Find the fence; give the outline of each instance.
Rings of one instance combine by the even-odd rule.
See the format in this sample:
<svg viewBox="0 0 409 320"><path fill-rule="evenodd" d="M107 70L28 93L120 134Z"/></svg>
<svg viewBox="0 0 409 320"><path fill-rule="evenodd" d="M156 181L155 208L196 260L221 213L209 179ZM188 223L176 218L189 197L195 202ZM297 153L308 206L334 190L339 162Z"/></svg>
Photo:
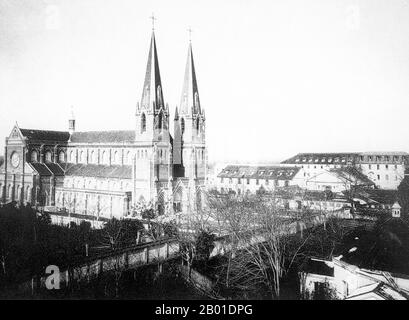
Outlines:
<svg viewBox="0 0 409 320"><path fill-rule="evenodd" d="M61 287L67 287L70 281L75 281L90 280L96 278L103 273L117 270L134 269L140 266L150 264L159 264L167 260L173 259L179 256L179 243L174 239L165 239L120 250L104 254L97 257L91 258L66 269L60 272L60 283ZM36 289L45 288L46 281L49 275L43 275L38 277L34 277L30 280L23 283L18 286L18 292L32 292Z"/></svg>

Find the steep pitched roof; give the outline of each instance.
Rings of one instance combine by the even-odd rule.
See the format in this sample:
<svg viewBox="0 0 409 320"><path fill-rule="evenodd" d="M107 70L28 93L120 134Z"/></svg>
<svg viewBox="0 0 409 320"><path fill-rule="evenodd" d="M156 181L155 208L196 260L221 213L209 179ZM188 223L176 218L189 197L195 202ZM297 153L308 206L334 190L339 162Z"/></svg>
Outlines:
<svg viewBox="0 0 409 320"><path fill-rule="evenodd" d="M45 130L25 129L20 129L21 132L23 136L30 140L54 141L63 142L67 142L69 139L70 135L68 131L53 131Z"/></svg>
<svg viewBox="0 0 409 320"><path fill-rule="evenodd" d="M68 165L65 174L67 176L75 176L98 177L104 177L128 179L132 179L132 165L112 165L110 166L106 165L84 164L74 164L72 165Z"/></svg>
<svg viewBox="0 0 409 320"><path fill-rule="evenodd" d="M46 167L56 176L62 176L64 175L64 171L60 165L55 163L45 163Z"/></svg>
<svg viewBox="0 0 409 320"><path fill-rule="evenodd" d="M112 131L97 131L79 132L75 132L72 134L70 142L75 143L120 143L133 142L135 139L135 131L131 130L125 131L114 130Z"/></svg>
<svg viewBox="0 0 409 320"><path fill-rule="evenodd" d="M191 114L193 111L193 114L201 113L199 95L196 76L194 63L191 43L189 43L188 53L186 65L183 85L180 104L180 115L187 114Z"/></svg>
<svg viewBox="0 0 409 320"><path fill-rule="evenodd" d="M36 162L37 163L29 163L37 173L41 176L50 176L52 175L52 171L50 171L50 170L44 163L40 163Z"/></svg>

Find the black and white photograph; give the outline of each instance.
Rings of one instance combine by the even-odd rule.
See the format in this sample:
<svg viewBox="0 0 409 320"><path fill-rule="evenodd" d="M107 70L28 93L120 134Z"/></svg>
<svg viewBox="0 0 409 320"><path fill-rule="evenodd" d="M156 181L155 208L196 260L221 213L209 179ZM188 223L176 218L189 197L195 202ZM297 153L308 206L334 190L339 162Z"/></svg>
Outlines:
<svg viewBox="0 0 409 320"><path fill-rule="evenodd" d="M270 301L269 306L287 300L355 300L409 300L409 0L153 0L0 0L0 300L133 300L142 308L144 300L152 319L209 318L217 316L260 318L255 301Z"/></svg>

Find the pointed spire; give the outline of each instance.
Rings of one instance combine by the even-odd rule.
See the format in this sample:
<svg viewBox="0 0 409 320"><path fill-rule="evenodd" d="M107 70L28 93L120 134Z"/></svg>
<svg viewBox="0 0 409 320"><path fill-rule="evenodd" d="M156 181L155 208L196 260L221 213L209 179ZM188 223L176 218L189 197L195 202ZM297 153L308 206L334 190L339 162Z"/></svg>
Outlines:
<svg viewBox="0 0 409 320"><path fill-rule="evenodd" d="M179 120L178 108L176 105L175 114L174 120L176 121Z"/></svg>
<svg viewBox="0 0 409 320"><path fill-rule="evenodd" d="M150 46L145 77L142 96L141 101L141 109L153 110L152 109L156 110L164 106L162 89L160 73L157 52L155 37L154 31L152 31L151 41Z"/></svg>
<svg viewBox="0 0 409 320"><path fill-rule="evenodd" d="M185 70L184 80L181 99L180 108L180 114L188 114L193 115L190 113L196 114L201 112L199 95L196 77L192 49L192 45L189 41L188 55Z"/></svg>

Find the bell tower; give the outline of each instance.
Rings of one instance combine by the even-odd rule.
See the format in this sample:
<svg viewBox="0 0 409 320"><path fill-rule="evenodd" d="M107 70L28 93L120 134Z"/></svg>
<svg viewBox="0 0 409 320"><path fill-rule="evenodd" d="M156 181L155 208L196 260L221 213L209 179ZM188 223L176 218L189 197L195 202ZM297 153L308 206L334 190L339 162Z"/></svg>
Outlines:
<svg viewBox="0 0 409 320"><path fill-rule="evenodd" d="M205 113L201 105L197 82L191 42L189 42L188 52L180 103L178 113L175 117L174 135L176 141L180 141L180 154L181 164L184 170L184 176L193 179L197 179L204 182L206 174L206 167L207 159L205 140ZM177 144L175 143L175 148Z"/></svg>
<svg viewBox="0 0 409 320"><path fill-rule="evenodd" d="M134 201L139 201L142 196L144 200L152 200L157 201L158 191L162 188L167 188L169 176L171 175L169 163L169 150L171 150L171 141L169 131L169 107L164 101L157 51L154 29L152 31L150 45L145 76L140 103L137 104L136 113L135 143L134 162L134 173L135 184Z"/></svg>

